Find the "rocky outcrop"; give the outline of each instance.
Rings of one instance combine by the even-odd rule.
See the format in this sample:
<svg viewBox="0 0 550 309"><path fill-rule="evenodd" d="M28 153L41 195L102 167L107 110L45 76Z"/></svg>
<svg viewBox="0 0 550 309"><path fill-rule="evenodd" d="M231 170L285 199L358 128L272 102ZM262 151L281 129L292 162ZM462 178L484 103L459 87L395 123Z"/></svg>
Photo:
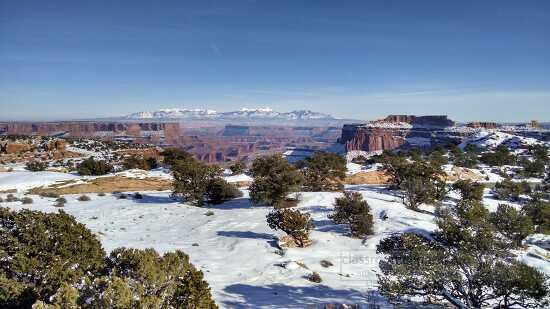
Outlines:
<svg viewBox="0 0 550 309"><path fill-rule="evenodd" d="M359 150L363 151L372 152L410 147L425 148L433 147L435 145L452 142L458 139L456 132L445 129L454 125L454 122L445 116L425 116L403 115L391 115L383 119L364 124L350 124L344 125L339 142L345 145L347 151Z"/></svg>
<svg viewBox="0 0 550 309"><path fill-rule="evenodd" d="M471 122L466 124L466 126L472 128L495 129L498 128L500 125L495 122Z"/></svg>
<svg viewBox="0 0 550 309"><path fill-rule="evenodd" d="M454 126L455 122L449 119L448 119L446 115L430 115L426 116L404 115L390 115L385 118L381 120L375 121L377 122L406 123L410 124L414 126L425 126L442 127L447 127Z"/></svg>
<svg viewBox="0 0 550 309"><path fill-rule="evenodd" d="M410 129L389 128L366 127L359 125L355 125L344 125L340 142L346 145L346 151L354 150L373 151L377 151L389 149L394 149L402 146L405 142L404 138Z"/></svg>

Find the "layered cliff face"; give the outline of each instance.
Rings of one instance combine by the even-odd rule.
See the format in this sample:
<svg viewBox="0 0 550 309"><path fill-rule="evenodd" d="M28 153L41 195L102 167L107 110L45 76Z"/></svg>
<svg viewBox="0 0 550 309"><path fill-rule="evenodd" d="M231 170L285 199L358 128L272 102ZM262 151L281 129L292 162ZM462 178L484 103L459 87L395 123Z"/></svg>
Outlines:
<svg viewBox="0 0 550 309"><path fill-rule="evenodd" d="M390 115L384 119L365 124L354 124L344 125L339 142L345 145L347 151L359 150L363 151L372 152L401 148L414 147L426 148L459 140L461 138L453 131L445 129L455 124L445 116L425 116L403 115Z"/></svg>

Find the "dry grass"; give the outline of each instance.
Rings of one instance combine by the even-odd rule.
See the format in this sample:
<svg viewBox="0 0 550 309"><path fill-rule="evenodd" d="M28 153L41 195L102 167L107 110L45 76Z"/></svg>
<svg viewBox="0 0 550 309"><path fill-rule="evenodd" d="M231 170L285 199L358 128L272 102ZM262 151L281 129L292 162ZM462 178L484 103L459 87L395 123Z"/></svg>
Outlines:
<svg viewBox="0 0 550 309"><path fill-rule="evenodd" d="M117 176L112 176L110 177L102 177L91 180L85 183L75 183L75 181L67 181L61 182L49 187L42 187L34 188L29 191L30 194L50 194L54 193L62 195L69 194L100 193L107 193L131 191L155 191L172 190L172 184L169 180L158 178L146 178L142 179Z"/></svg>
<svg viewBox="0 0 550 309"><path fill-rule="evenodd" d="M390 177L386 175L381 171L371 171L367 172L361 172L351 175L347 176L345 180L345 184L351 185L372 184L388 184Z"/></svg>

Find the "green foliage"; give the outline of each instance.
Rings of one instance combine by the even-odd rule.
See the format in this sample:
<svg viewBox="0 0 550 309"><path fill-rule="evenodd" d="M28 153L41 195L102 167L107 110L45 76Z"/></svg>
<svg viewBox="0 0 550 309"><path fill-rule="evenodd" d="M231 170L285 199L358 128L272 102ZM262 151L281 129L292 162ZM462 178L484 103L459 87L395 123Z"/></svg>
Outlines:
<svg viewBox="0 0 550 309"><path fill-rule="evenodd" d="M190 154L181 149L177 148L166 148L161 154L163 157L163 162L168 165L172 165L177 161L183 161L194 160L193 156Z"/></svg>
<svg viewBox="0 0 550 309"><path fill-rule="evenodd" d="M532 161L527 159L525 159L520 161L520 164L523 168L524 169L520 172L522 176L526 177L530 177L539 178L544 176L545 172L545 162L541 159L537 159Z"/></svg>
<svg viewBox="0 0 550 309"><path fill-rule="evenodd" d="M469 180L461 180L463 179L457 181L452 185L452 189L459 192L462 200L475 201L482 201L483 195L484 185L480 183Z"/></svg>
<svg viewBox="0 0 550 309"><path fill-rule="evenodd" d="M488 165L492 166L513 165L516 161L516 157L511 153L507 147L503 145L499 145L494 151L490 152L486 152L482 154L480 160L484 163Z"/></svg>
<svg viewBox="0 0 550 309"><path fill-rule="evenodd" d="M437 166L421 159L414 161L409 160L399 155L389 153L385 153L381 156L380 161L383 165L382 169L386 174L390 176L390 180L394 184L393 188L399 189L402 193L402 201L409 209L418 210L418 206L423 203L434 203L443 199L446 193L446 185L444 179L444 173L439 165Z"/></svg>
<svg viewBox="0 0 550 309"><path fill-rule="evenodd" d="M217 166L204 164L194 159L185 159L172 162L172 171L174 178L174 186L173 195L181 197L187 201L195 203L198 206L203 206L211 183L220 177L221 173L221 169Z"/></svg>
<svg viewBox="0 0 550 309"><path fill-rule="evenodd" d="M86 285L82 290L82 299L87 299L91 307L96 308L112 307L117 308L167 308L171 307L178 308L217 308L211 296L207 282L203 278L202 272L198 270L189 262L189 258L185 253L178 251L167 253L161 256L153 249L139 250L135 249L117 248L111 253L107 262L106 275L88 281Z"/></svg>
<svg viewBox="0 0 550 309"><path fill-rule="evenodd" d="M238 161L230 166L229 168L234 176L235 175L236 175L244 173L246 169L246 164L243 162L242 161Z"/></svg>
<svg viewBox="0 0 550 309"><path fill-rule="evenodd" d="M473 152L462 152L455 154L453 157L453 164L456 166L467 168L475 168L476 166L479 162L478 158L478 154Z"/></svg>
<svg viewBox="0 0 550 309"><path fill-rule="evenodd" d="M534 160L538 160L544 162L545 164L549 162L549 156L548 147L544 145L530 145L528 148L529 154L534 157L533 158Z"/></svg>
<svg viewBox="0 0 550 309"><path fill-rule="evenodd" d="M504 200L517 201L520 199L520 195L529 193L531 190L529 184L525 182L515 182L509 179L504 179L504 180L496 183L493 189L493 195L498 199Z"/></svg>
<svg viewBox="0 0 550 309"><path fill-rule="evenodd" d="M33 203L33 199L29 197L24 197L21 199L21 203L24 204L31 204Z"/></svg>
<svg viewBox="0 0 550 309"><path fill-rule="evenodd" d="M79 163L78 170L79 175L104 175L109 173L113 171L113 166L105 161L101 160L96 160L92 157L91 157Z"/></svg>
<svg viewBox="0 0 550 309"><path fill-rule="evenodd" d="M541 200L533 200L528 203L522 208L523 213L530 218L535 227L536 233L550 234L550 202Z"/></svg>
<svg viewBox="0 0 550 309"><path fill-rule="evenodd" d="M277 230L281 230L290 236L299 247L303 247L309 238L310 231L313 227L313 224L310 218L310 215L306 213L302 213L298 210L288 209L276 209L267 214L267 222L270 228Z"/></svg>
<svg viewBox="0 0 550 309"><path fill-rule="evenodd" d="M341 190L343 187L342 183L345 178L346 166L346 160L338 154L326 152L316 152L314 155L300 162L298 166L304 175L304 188L308 191L330 191Z"/></svg>
<svg viewBox="0 0 550 309"><path fill-rule="evenodd" d="M129 156L124 159L123 165L124 169L135 169L150 170L155 168L158 167L158 163L156 158L152 157L145 158L141 157L133 156Z"/></svg>
<svg viewBox="0 0 550 309"><path fill-rule="evenodd" d="M36 172L39 171L45 171L48 166L48 162L38 161L34 160L36 161L31 161L27 163L25 168L30 171Z"/></svg>
<svg viewBox="0 0 550 309"><path fill-rule="evenodd" d="M361 194L357 192L345 192L343 197L335 199L335 210L333 214L329 215L329 218L340 224L347 224L351 231L352 236L357 237L361 237L373 234L373 217L370 212L370 208L367 202L363 199Z"/></svg>
<svg viewBox="0 0 550 309"><path fill-rule="evenodd" d="M181 251L166 253L161 257L154 249L141 250L120 248L113 251L108 259L99 242L84 225L77 223L74 218L62 212L55 214L47 214L26 210L15 212L0 207L0 308L9 308L89 308L217 308L211 296L208 284L204 279L202 272L196 269L189 261L189 257Z"/></svg>
<svg viewBox="0 0 550 309"><path fill-rule="evenodd" d="M23 209L15 213L5 208L0 208L0 264L0 273L6 282L18 282L12 287L0 286L0 291L10 291L10 296L0 303L0 307L16 307L20 304L34 303L37 299L46 300L55 293L63 283L74 284L89 273L94 274L99 272L103 265L104 252L99 241L83 224L77 223L73 217L63 212L48 214Z"/></svg>
<svg viewBox="0 0 550 309"><path fill-rule="evenodd" d="M394 235L382 240L377 248L377 252L385 254L386 259L380 262L379 289L382 294L392 301L400 301L408 297L422 297L426 300L434 301L445 300L457 307L472 308L480 308L499 303L507 308L514 307L534 307L547 305L548 285L546 276L532 267L514 261L510 252L512 247L507 239L500 237L497 228L492 224L487 211L478 201L462 200L456 208L451 208L437 220L438 229L428 238L411 233Z"/></svg>
<svg viewBox="0 0 550 309"><path fill-rule="evenodd" d="M283 204L286 199L288 194L297 190L303 181L303 177L299 171L291 165L280 155L263 156L255 159L252 165L251 171L254 181L250 187L250 198L254 204L266 204L276 206Z"/></svg>
<svg viewBox="0 0 550 309"><path fill-rule="evenodd" d="M440 167L448 163L449 159L446 155L447 153L443 149L439 148L438 149L434 149L429 155L429 162L433 165L437 167Z"/></svg>
<svg viewBox="0 0 550 309"><path fill-rule="evenodd" d="M242 193L235 185L228 182L221 178L215 178L208 183L207 188L206 195L209 202L213 204L219 204L224 202L235 198L242 197Z"/></svg>
<svg viewBox="0 0 550 309"><path fill-rule="evenodd" d="M92 199L88 196L86 195L82 195L78 197L77 200L80 201L89 201Z"/></svg>
<svg viewBox="0 0 550 309"><path fill-rule="evenodd" d="M506 204L499 204L496 212L490 214L490 220L499 232L512 241L513 246L520 247L523 239L534 232L533 224L531 220L528 216L524 215L511 206Z"/></svg>

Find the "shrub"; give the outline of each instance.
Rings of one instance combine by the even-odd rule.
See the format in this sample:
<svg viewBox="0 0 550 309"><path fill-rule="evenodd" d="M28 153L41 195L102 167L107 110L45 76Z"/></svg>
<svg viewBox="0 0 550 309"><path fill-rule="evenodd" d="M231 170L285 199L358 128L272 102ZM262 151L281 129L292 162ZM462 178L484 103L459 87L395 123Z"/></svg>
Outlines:
<svg viewBox="0 0 550 309"><path fill-rule="evenodd" d="M525 159L521 161L520 160L520 164L523 168L520 174L525 177L530 177L539 178L544 176L545 172L545 163L542 159L537 159L532 161L530 160Z"/></svg>
<svg viewBox="0 0 550 309"><path fill-rule="evenodd" d="M127 195L123 193L120 194L116 197L119 199L127 199Z"/></svg>
<svg viewBox="0 0 550 309"><path fill-rule="evenodd" d="M328 191L341 190L343 187L342 182L345 178L346 166L346 160L338 154L325 152L317 152L312 156L300 162L298 165L304 175L304 188L308 191Z"/></svg>
<svg viewBox="0 0 550 309"><path fill-rule="evenodd" d="M6 197L6 202L15 202L19 200L19 199L12 194L8 194Z"/></svg>
<svg viewBox="0 0 550 309"><path fill-rule="evenodd" d="M141 193L137 192L135 192L133 196L134 199L143 199L143 195Z"/></svg>
<svg viewBox="0 0 550 309"><path fill-rule="evenodd" d="M221 173L220 167L204 164L194 159L190 159L188 160L177 160L172 163L172 170L174 178L174 185L173 196L180 197L189 202L191 202L198 206L204 205L205 199L207 197L209 186L214 180L220 177Z"/></svg>
<svg viewBox="0 0 550 309"><path fill-rule="evenodd" d="M496 183L493 190L493 195L498 199L516 201L520 199L520 195L530 193L530 187L528 183L524 182L515 182L509 179L504 179L504 180Z"/></svg>
<svg viewBox="0 0 550 309"><path fill-rule="evenodd" d="M106 195L104 192L99 192L97 195L102 197Z"/></svg>
<svg viewBox="0 0 550 309"><path fill-rule="evenodd" d="M33 199L29 197L24 197L21 199L21 203L24 204L31 204L33 203Z"/></svg>
<svg viewBox="0 0 550 309"><path fill-rule="evenodd" d="M515 247L520 247L523 239L534 232L533 225L530 218L517 211L514 207L504 204L499 204L496 212L491 213L490 218L491 221L499 232L512 241Z"/></svg>
<svg viewBox="0 0 550 309"><path fill-rule="evenodd" d="M217 308L212 298L208 284L204 279L202 272L196 269L189 261L189 257L181 251L170 252L160 256L153 248L144 250L119 248L112 251L107 259L98 239L83 225L62 211L55 214L47 214L26 210L15 212L0 208L0 251L4 260L0 264L0 307L9 308L93 308Z"/></svg>
<svg viewBox="0 0 550 309"><path fill-rule="evenodd" d="M51 198L58 198L60 195L58 193L54 192L42 192L44 193L40 193L41 198L42 197Z"/></svg>
<svg viewBox="0 0 550 309"><path fill-rule="evenodd" d="M233 184L228 182L221 178L214 178L208 183L207 188L206 195L209 202L213 204L219 204L224 202L235 198L242 197L242 192Z"/></svg>
<svg viewBox="0 0 550 309"><path fill-rule="evenodd" d="M94 274L99 272L103 266L105 253L96 237L82 224L77 222L73 217L63 212L48 214L24 209L16 212L0 207L0 232L3 236L0 240L0 251L3 257L3 261L0 265L0 276L7 280L7 284L0 279L0 291L13 291L7 298L0 296L0 307L29 307L37 300L46 301L53 296L63 283L73 284L81 280L88 273Z"/></svg>
<svg viewBox="0 0 550 309"><path fill-rule="evenodd" d="M490 221L486 209L478 202L464 200L461 207L451 211L437 220L438 229L428 236L424 236L413 233L394 234L382 240L377 248L377 253L384 254L384 259L379 264L381 272L378 279L380 293L392 301L398 302L411 298L425 300L445 300L456 307L465 308L483 308L499 303L505 308L519 307L524 308L544 307L547 303L548 285L546 276L535 269L515 260L514 255L509 252L510 248L509 242L498 235L496 228Z"/></svg>
<svg viewBox="0 0 550 309"><path fill-rule="evenodd" d="M54 206L59 207L63 207L67 202L66 198L62 197L60 197L56 199L55 202Z"/></svg>
<svg viewBox="0 0 550 309"><path fill-rule="evenodd" d="M321 266L325 268L326 268L330 267L334 265L333 263L327 260L321 260L320 263Z"/></svg>
<svg viewBox="0 0 550 309"><path fill-rule="evenodd" d="M431 152L429 156L429 162L433 165L439 167L440 167L445 164L447 164L449 160L447 156L446 155L446 151L440 148L438 148Z"/></svg>
<svg viewBox="0 0 550 309"><path fill-rule="evenodd" d="M402 193L402 201L409 209L418 210L418 206L424 203L434 203L441 200L446 195L446 185L443 179L444 173L440 168L422 160L409 162L404 162L396 160L397 164L392 166L392 162L384 164L384 169L396 182Z"/></svg>
<svg viewBox="0 0 550 309"><path fill-rule="evenodd" d="M177 161L185 161L194 160L193 156L183 150L176 148L166 148L161 154L163 157L163 162L168 165L172 165Z"/></svg>
<svg viewBox="0 0 550 309"><path fill-rule="evenodd" d="M516 157L512 154L510 152L507 147L503 145L499 145L494 151L490 152L486 152L482 154L480 160L487 165L494 166L511 165L515 163Z"/></svg>
<svg viewBox="0 0 550 309"><path fill-rule="evenodd" d="M212 298L208 284L204 279L202 272L198 270L191 264L187 255L181 251L170 252L160 256L153 248L144 250L119 248L112 251L107 261L106 275L97 277L93 280L87 282L86 286L82 288L80 299L87 301L92 308L191 308L203 309L217 308Z"/></svg>
<svg viewBox="0 0 550 309"><path fill-rule="evenodd" d="M533 200L528 203L522 208L523 213L530 218L535 227L535 230L537 233L550 234L550 202L541 200Z"/></svg>
<svg viewBox="0 0 550 309"><path fill-rule="evenodd" d="M82 195L78 197L78 200L81 201L89 201L92 199L88 196L86 195Z"/></svg>
<svg viewBox="0 0 550 309"><path fill-rule="evenodd" d="M250 187L250 198L254 204L264 204L277 206L286 200L288 194L297 190L302 182L303 178L300 172L294 167L289 164L281 155L275 155L260 157L254 160L251 171L254 180Z"/></svg>
<svg viewBox="0 0 550 309"><path fill-rule="evenodd" d="M460 196L462 200L477 201L481 201L483 197L484 185L480 183L469 180L458 180L452 185L452 189L459 192Z"/></svg>
<svg viewBox="0 0 550 309"><path fill-rule="evenodd" d="M304 247L309 238L310 231L313 227L313 224L310 218L310 215L306 213L302 213L298 210L286 209L276 209L267 214L267 222L270 228L277 230L281 230L290 236L299 247Z"/></svg>
<svg viewBox="0 0 550 309"><path fill-rule="evenodd" d="M111 165L105 161L99 160L95 160L92 156L79 164L78 169L78 173L81 175L104 175L110 173L113 169L112 165Z"/></svg>
<svg viewBox="0 0 550 309"><path fill-rule="evenodd" d="M319 273L315 272L312 272L306 276L306 279L312 282L317 283L321 283L322 281L322 279Z"/></svg>
<svg viewBox="0 0 550 309"><path fill-rule="evenodd" d="M27 170L35 172L40 171L44 171L48 167L48 163L47 162L37 161L31 161L26 164L26 168Z"/></svg>
<svg viewBox="0 0 550 309"><path fill-rule="evenodd" d="M246 165L244 162L240 161L239 161L230 166L229 168L234 176L235 175L236 175L244 173L246 169Z"/></svg>
<svg viewBox="0 0 550 309"><path fill-rule="evenodd" d="M528 148L529 154L534 157L532 158L535 160L539 160L547 164L550 159L549 158L548 147L544 145L530 145Z"/></svg>
<svg viewBox="0 0 550 309"><path fill-rule="evenodd" d="M158 167L158 163L156 159L157 158L152 157L146 158L134 156L128 156L130 157L126 157L123 163L123 168L126 169L135 169L150 170L155 168Z"/></svg>
<svg viewBox="0 0 550 309"><path fill-rule="evenodd" d="M360 237L373 234L373 216L370 212L370 208L367 202L363 199L361 194L357 192L345 192L343 197L335 199L335 212L328 217L338 224L347 224L351 231L352 236L356 237Z"/></svg>

